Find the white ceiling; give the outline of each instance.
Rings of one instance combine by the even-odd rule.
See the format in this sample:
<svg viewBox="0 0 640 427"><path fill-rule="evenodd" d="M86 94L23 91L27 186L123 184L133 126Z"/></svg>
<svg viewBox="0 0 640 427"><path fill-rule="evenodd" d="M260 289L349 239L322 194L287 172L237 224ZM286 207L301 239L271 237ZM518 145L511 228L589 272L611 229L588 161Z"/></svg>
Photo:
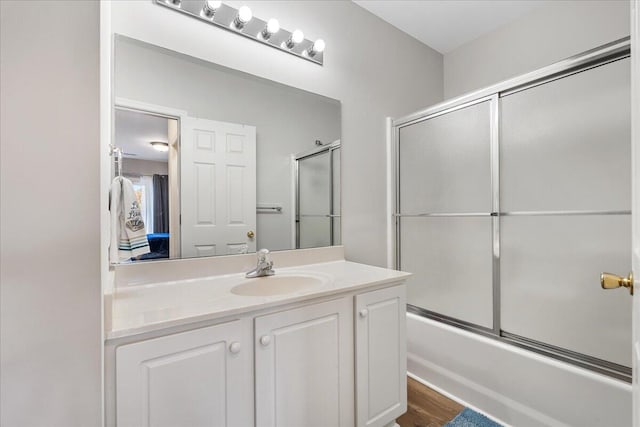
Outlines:
<svg viewBox="0 0 640 427"><path fill-rule="evenodd" d="M168 152L161 152L153 148L150 144L151 141L157 141L168 142L168 119L161 117L125 110L116 110L115 115L115 137L116 145L122 149L126 157L149 160L168 162Z"/></svg>
<svg viewBox="0 0 640 427"><path fill-rule="evenodd" d="M540 6L544 5L548 1L538 0L417 0L412 1L402 0L391 1L387 0L352 0L357 4L401 30L443 54L448 53L466 43L471 41L504 25Z"/></svg>

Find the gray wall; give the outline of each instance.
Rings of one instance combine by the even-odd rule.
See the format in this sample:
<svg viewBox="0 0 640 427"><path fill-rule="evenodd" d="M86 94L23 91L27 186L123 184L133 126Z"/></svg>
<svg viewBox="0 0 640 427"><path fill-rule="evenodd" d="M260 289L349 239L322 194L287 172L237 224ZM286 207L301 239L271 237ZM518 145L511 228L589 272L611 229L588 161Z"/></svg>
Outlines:
<svg viewBox="0 0 640 427"><path fill-rule="evenodd" d="M115 79L114 88L116 96L187 111L189 116L207 119L256 126L257 135L257 203L282 204L282 213L258 213L256 234L258 249L264 247L271 250L292 249L292 220L294 212L291 196L292 192L291 155L315 148L314 141L332 142L340 138L341 124L341 111L339 103L334 100L183 55L119 36L115 45Z"/></svg>
<svg viewBox="0 0 640 427"><path fill-rule="evenodd" d="M168 175L168 162L140 159L125 157L122 164L122 171L124 175L130 174L137 175L146 175L148 176L156 174L164 175Z"/></svg>
<svg viewBox="0 0 640 427"><path fill-rule="evenodd" d="M507 25L500 28L460 47L444 56L444 98L450 98L550 64L606 43L630 35L630 6L628 1L609 0L603 1L561 1L544 2L541 7Z"/></svg>
<svg viewBox="0 0 640 427"><path fill-rule="evenodd" d="M92 1L0 1L0 103L1 107L0 156L1 197L0 212L0 426L21 426L84 427L101 425L101 329L99 162L99 3Z"/></svg>
<svg viewBox="0 0 640 427"><path fill-rule="evenodd" d="M284 29L302 28L309 38L323 38L327 44L324 67L319 66L228 32L215 28L146 1L120 1L112 3L112 23L114 32L164 47L215 63L342 101L342 128L343 238L347 259L378 265L386 265L386 157L385 116L397 117L442 100L442 56L351 2L291 1L246 1L258 18L277 17ZM237 7L240 2L228 2Z"/></svg>

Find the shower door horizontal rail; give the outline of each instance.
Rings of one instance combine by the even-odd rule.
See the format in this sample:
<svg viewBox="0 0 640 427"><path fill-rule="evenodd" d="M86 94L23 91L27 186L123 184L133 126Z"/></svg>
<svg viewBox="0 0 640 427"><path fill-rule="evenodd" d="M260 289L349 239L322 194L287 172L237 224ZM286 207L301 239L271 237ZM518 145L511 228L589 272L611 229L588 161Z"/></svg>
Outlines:
<svg viewBox="0 0 640 427"><path fill-rule="evenodd" d="M632 211L628 210L589 210L579 211L567 210L565 211L522 211L500 212L497 216L564 216L597 215L630 215Z"/></svg>
<svg viewBox="0 0 640 427"><path fill-rule="evenodd" d="M548 354L556 354L558 359L561 356L568 360L578 362L591 368L598 368L601 372L629 382L631 381L632 372L632 368L602 359L590 356L561 347L552 345L529 338L523 337L516 334L512 334L505 331L501 331L501 337L503 341L518 345L523 348L532 349L537 349L539 353Z"/></svg>
<svg viewBox="0 0 640 427"><path fill-rule="evenodd" d="M522 211L478 213L474 212L462 213L423 213L413 214L393 213L393 216L398 218L407 217L483 217L492 216L496 217L505 216L553 216L600 215L631 215L631 210L588 210L582 211L568 210L566 211ZM318 217L323 215L314 215Z"/></svg>
<svg viewBox="0 0 640 427"><path fill-rule="evenodd" d="M496 216L498 213L488 212L470 212L468 213L430 213L408 214L394 213L393 216L398 218L407 217L483 217Z"/></svg>

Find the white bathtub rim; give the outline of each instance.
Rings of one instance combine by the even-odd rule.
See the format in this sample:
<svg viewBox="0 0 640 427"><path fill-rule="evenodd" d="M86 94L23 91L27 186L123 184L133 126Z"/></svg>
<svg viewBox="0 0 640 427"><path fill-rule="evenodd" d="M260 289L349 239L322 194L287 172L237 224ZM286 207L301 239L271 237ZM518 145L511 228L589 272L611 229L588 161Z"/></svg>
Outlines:
<svg viewBox="0 0 640 427"><path fill-rule="evenodd" d="M499 392L490 387L455 372L455 366L446 366L426 360L422 355L408 348L408 369L410 376L449 397L474 410L480 407L485 409L477 411L506 426L510 424L502 419L511 419L512 425L544 426L566 426L570 425L549 414ZM408 312L407 319L417 325L422 324L426 327L432 327L446 334L450 333L459 338L469 340L471 344L489 346L512 357L524 359L532 363L563 371L570 375L608 387L612 387L625 394L631 395L631 384L564 362L484 336L414 314ZM458 397L459 393L465 396L465 400ZM469 405L467 401L473 401L474 405ZM442 348L443 342L437 346ZM441 385L433 387L433 383ZM422 379L429 378L430 382Z"/></svg>
<svg viewBox="0 0 640 427"><path fill-rule="evenodd" d="M485 344L494 346L523 357L531 359L537 362L543 363L553 367L565 370L575 374L581 376L605 383L610 386L626 391L631 392L632 388L631 384L621 380L556 359L494 339L431 319L408 312L406 316L419 321L480 342Z"/></svg>

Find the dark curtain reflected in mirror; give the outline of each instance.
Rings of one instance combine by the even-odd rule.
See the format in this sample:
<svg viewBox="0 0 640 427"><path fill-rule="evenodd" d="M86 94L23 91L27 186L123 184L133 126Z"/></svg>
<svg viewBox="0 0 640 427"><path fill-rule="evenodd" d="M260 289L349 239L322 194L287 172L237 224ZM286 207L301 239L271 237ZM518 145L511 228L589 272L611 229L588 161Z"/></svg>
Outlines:
<svg viewBox="0 0 640 427"><path fill-rule="evenodd" d="M153 196L154 203L153 210L154 224L153 233L169 233L169 194L168 175L153 174Z"/></svg>

